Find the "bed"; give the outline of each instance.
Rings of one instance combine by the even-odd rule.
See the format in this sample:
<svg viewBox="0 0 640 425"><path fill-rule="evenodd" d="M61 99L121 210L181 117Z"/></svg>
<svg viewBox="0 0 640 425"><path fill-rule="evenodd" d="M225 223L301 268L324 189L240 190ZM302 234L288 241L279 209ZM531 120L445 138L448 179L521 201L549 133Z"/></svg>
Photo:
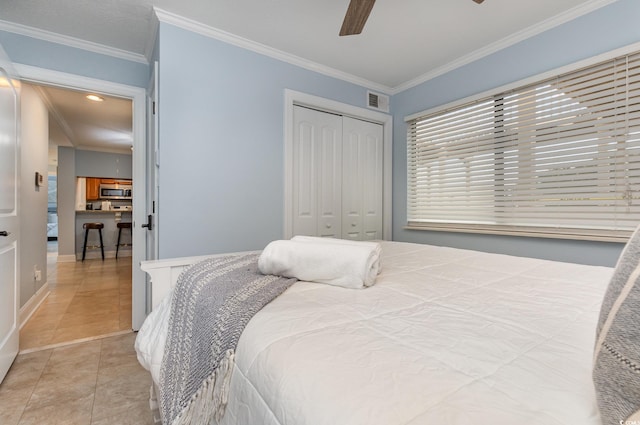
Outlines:
<svg viewBox="0 0 640 425"><path fill-rule="evenodd" d="M382 242L382 270L374 286L358 291L309 282L298 282L256 314L244 330L238 344L226 412L219 425L236 424L293 425L334 425L338 424L397 425L438 424L469 425L488 424L601 425L592 379L593 347L600 308L613 269L409 243ZM153 309L136 344L138 357L157 383L164 341L162 334L168 316L159 314L182 269L207 257L142 262L142 269L151 276Z"/></svg>

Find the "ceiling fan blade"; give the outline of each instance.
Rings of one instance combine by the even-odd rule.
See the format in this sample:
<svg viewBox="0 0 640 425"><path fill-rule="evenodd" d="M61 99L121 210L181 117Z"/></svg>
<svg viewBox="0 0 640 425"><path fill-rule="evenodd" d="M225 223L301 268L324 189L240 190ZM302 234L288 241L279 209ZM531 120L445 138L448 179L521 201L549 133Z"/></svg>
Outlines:
<svg viewBox="0 0 640 425"><path fill-rule="evenodd" d="M351 0L348 8L339 34L340 36L360 34L362 31L372 9L375 2L375 0Z"/></svg>

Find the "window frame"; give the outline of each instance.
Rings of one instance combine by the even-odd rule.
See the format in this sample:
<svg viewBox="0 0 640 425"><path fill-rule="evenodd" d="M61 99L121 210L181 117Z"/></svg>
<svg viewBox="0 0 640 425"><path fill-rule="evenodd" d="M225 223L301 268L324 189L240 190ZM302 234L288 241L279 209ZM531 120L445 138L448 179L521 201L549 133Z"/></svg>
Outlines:
<svg viewBox="0 0 640 425"><path fill-rule="evenodd" d="M549 226L519 225L492 223L465 223L457 222L451 223L434 221L430 222L416 221L411 221L409 203L411 195L411 175L410 152L411 122L421 118L439 113L444 114L484 100L493 99L495 105L499 105L509 92L542 83L556 77L580 71L621 57L640 53L640 42L632 45L623 47L603 54L518 81L440 106L428 109L405 117L405 121L408 125L407 132L407 223L405 229L489 234L568 239L588 240L614 242L625 242L633 231L626 229L589 229L558 226L554 227ZM494 129L498 129L500 107L494 106ZM494 180L494 194L496 183Z"/></svg>

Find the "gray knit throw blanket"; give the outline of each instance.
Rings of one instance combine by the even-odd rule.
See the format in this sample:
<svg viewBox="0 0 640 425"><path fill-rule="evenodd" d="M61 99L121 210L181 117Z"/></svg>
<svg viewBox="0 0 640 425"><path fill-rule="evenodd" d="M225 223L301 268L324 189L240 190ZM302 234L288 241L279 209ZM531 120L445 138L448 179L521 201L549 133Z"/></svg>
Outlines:
<svg viewBox="0 0 640 425"><path fill-rule="evenodd" d="M247 323L258 311L292 285L297 280L260 274L257 267L258 254L244 254L211 258L198 263L183 271L179 277L173 294L166 345L161 367L159 397L162 422L166 425L209 424L214 416L218 421L223 417L228 397L228 390L234 363L234 354L237 343Z"/></svg>

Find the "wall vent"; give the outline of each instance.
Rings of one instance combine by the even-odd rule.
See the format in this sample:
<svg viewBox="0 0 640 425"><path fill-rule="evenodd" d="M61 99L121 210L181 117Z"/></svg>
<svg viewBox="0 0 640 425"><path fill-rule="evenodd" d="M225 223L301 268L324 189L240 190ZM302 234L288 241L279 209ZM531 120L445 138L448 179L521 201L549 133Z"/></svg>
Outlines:
<svg viewBox="0 0 640 425"><path fill-rule="evenodd" d="M389 112L389 97L385 95L380 94L369 91L367 91L367 105L369 108L385 112Z"/></svg>

